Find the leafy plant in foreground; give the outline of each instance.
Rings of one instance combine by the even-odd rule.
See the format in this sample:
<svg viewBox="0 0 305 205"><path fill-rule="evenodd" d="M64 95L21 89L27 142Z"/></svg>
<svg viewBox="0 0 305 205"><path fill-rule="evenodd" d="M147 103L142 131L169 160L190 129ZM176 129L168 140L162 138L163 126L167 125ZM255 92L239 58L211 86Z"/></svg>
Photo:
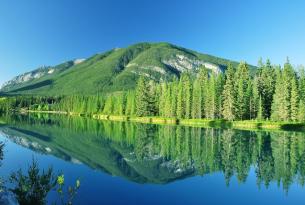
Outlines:
<svg viewBox="0 0 305 205"><path fill-rule="evenodd" d="M40 205L46 204L46 198L48 194L56 185L56 179L53 173L53 169L51 167L46 170L44 170L40 173L37 161L33 160L31 165L30 165L26 175L25 176L20 168L17 172L12 173L10 179L8 180L17 186L9 190L15 194L18 201L21 205L31 205L35 204Z"/></svg>
<svg viewBox="0 0 305 205"><path fill-rule="evenodd" d="M64 187L64 174L58 176L54 175L53 170L51 167L46 170L40 171L38 164L34 159L29 167L26 174L20 169L16 172L12 173L9 182L16 186L14 188L8 189L13 193L14 193L20 205L42 205L47 204L47 199L46 201L47 196L51 190L56 190L59 195L60 199L60 204L65 205L72 205L73 200L75 197L80 187L80 180L77 180L74 187L69 186L67 193L66 192L67 197L65 197L65 192L63 191ZM56 202L51 204L57 204ZM67 202L64 200L67 199Z"/></svg>
<svg viewBox="0 0 305 205"><path fill-rule="evenodd" d="M65 194L63 188L64 190L64 185L65 181L63 173L62 175L57 176L57 186L58 184L57 192L59 195L61 200L61 204L64 205L72 205L73 203L73 201L80 187L80 181L81 180L77 179L74 187L70 186L68 187L67 194L67 202L65 202Z"/></svg>

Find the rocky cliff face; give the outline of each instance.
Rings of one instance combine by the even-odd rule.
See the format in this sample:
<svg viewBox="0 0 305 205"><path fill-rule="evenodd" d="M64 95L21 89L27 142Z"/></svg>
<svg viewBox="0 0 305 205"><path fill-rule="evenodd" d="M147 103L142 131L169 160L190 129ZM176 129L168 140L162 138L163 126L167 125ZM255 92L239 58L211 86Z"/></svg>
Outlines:
<svg viewBox="0 0 305 205"><path fill-rule="evenodd" d="M126 66L126 68L131 67L135 67L136 69L131 70L132 73L150 78L153 80L158 81L158 80L162 81L164 80L164 76L168 73L168 71L165 67L170 67L171 69L176 71L176 73L189 72L197 72L202 67L204 67L209 70L213 73L218 74L224 72L224 68L216 64L193 58L190 58L186 56L177 54L173 56L168 59L164 59L160 61L166 66L146 65L139 65L136 63L131 63ZM157 78L156 76L152 75L152 72L159 73L161 77Z"/></svg>
<svg viewBox="0 0 305 205"><path fill-rule="evenodd" d="M69 61L54 67L48 66L43 66L39 68L34 70L17 76L3 84L1 88L0 89L3 91L5 91L9 89L14 86L17 86L23 84L46 77L51 76L55 73L62 72L71 67L74 65L76 65L81 63L86 59L77 59L73 61Z"/></svg>
<svg viewBox="0 0 305 205"><path fill-rule="evenodd" d="M209 62L204 62L206 61L196 59L192 59L186 56L182 55L175 55L174 57L169 59L170 60L163 60L162 62L167 65L173 68L174 68L180 72L191 71L197 71L199 68L204 66L205 67L215 73L218 74L222 72L223 72L223 70L220 66Z"/></svg>
<svg viewBox="0 0 305 205"><path fill-rule="evenodd" d="M27 82L36 79L38 79L46 75L50 75L50 74L54 73L54 68L50 67L42 67L36 70L19 75L15 77L9 81L3 84L2 88L4 88L8 86L14 85Z"/></svg>

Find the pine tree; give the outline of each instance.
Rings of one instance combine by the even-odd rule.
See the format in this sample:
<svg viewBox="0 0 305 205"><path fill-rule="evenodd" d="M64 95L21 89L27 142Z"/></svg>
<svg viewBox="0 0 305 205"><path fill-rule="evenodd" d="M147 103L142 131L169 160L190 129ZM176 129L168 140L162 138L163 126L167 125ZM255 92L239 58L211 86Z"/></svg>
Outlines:
<svg viewBox="0 0 305 205"><path fill-rule="evenodd" d="M299 96L298 92L297 83L295 78L292 78L291 83L290 106L290 119L293 121L297 121L298 117L298 112L299 100Z"/></svg>
<svg viewBox="0 0 305 205"><path fill-rule="evenodd" d="M223 98L222 114L224 118L225 119L230 120L234 120L235 118L235 98L234 81L234 77L235 69L231 66L233 65L229 64L227 70L225 74L225 83L223 93L222 92Z"/></svg>
<svg viewBox="0 0 305 205"><path fill-rule="evenodd" d="M128 91L126 97L126 104L125 115L129 115L131 116L135 115L135 96L134 91Z"/></svg>
<svg viewBox="0 0 305 205"><path fill-rule="evenodd" d="M196 79L193 85L193 93L192 98L193 96L192 103L192 118L195 119L200 119L202 115L201 113L202 109L201 107L202 103L202 93L199 81L200 80Z"/></svg>
<svg viewBox="0 0 305 205"><path fill-rule="evenodd" d="M258 80L256 76L252 81L252 90L250 94L250 100L249 104L250 110L250 119L254 119L258 118L258 115L260 115L259 117L261 121L263 118L263 111L261 95L259 95L258 86Z"/></svg>
<svg viewBox="0 0 305 205"><path fill-rule="evenodd" d="M283 120L281 121L289 120L290 118L290 81L289 83L290 77L289 79L287 68L285 73L285 67L283 71L283 73L279 68L277 71L276 84L275 89L275 93L273 98L272 111L271 118L274 120Z"/></svg>
<svg viewBox="0 0 305 205"><path fill-rule="evenodd" d="M205 117L204 113L205 113L204 107L205 109L205 98L207 94L206 95L207 89L208 77L208 73L207 69L203 66L204 67L200 68L197 78L200 88L201 92L201 104L202 102L201 109L201 118L203 118Z"/></svg>
<svg viewBox="0 0 305 205"><path fill-rule="evenodd" d="M166 87L167 87L165 95L164 111L164 116L167 117L171 117L171 92L172 94L171 89L171 88L168 84Z"/></svg>
<svg viewBox="0 0 305 205"><path fill-rule="evenodd" d="M259 64L259 68L257 72L256 76L258 80L258 88L259 94L262 98L263 116L265 118L270 118L271 112L271 107L275 90L275 86L276 82L275 83L276 78L275 69L271 66L271 62L268 58L267 61L265 65L260 60Z"/></svg>
<svg viewBox="0 0 305 205"><path fill-rule="evenodd" d="M259 120L263 120L264 119L263 112L262 98L260 95L259 99L258 108L257 115L256 119Z"/></svg>
<svg viewBox="0 0 305 205"><path fill-rule="evenodd" d="M216 88L215 92L216 102L216 118L222 118L222 106L223 98L222 94L224 86L224 75L222 74L218 74L216 78L216 86L215 84Z"/></svg>
<svg viewBox="0 0 305 205"><path fill-rule="evenodd" d="M246 92L245 96L246 104L246 112L244 114L244 118L247 119L253 119L253 116L255 116L255 113L253 113L253 109L254 109L256 105L255 104L255 100L253 98L253 88L252 81L249 80L251 79L248 79Z"/></svg>
<svg viewBox="0 0 305 205"><path fill-rule="evenodd" d="M104 114L113 114L114 102L113 96L109 95L111 96L108 96L106 101L105 104L103 111Z"/></svg>
<svg viewBox="0 0 305 205"><path fill-rule="evenodd" d="M206 118L211 119L215 119L216 115L216 92L215 77L212 73L208 81L206 88L205 105L205 109L204 107L205 113Z"/></svg>
<svg viewBox="0 0 305 205"><path fill-rule="evenodd" d="M185 110L185 114L184 118L187 119L191 118L191 109L192 101L192 86L189 74L186 74L183 81L184 95Z"/></svg>
<svg viewBox="0 0 305 205"><path fill-rule="evenodd" d="M151 114L150 111L150 89L149 84L145 79L143 76L141 76L138 81L136 89L136 115L141 117L142 116L148 116Z"/></svg>
<svg viewBox="0 0 305 205"><path fill-rule="evenodd" d="M282 81L282 72L280 68L278 68L276 72L276 80L275 93L273 97L272 108L271 119L274 120L279 120L281 119L281 115L280 110L284 107L283 104L284 100L283 99L282 90L283 86ZM286 113L285 115L287 115Z"/></svg>
<svg viewBox="0 0 305 205"><path fill-rule="evenodd" d="M158 89L159 95L159 104L158 102L159 110L159 115L161 116L165 116L165 104L167 89L167 84L165 83L161 83L161 84Z"/></svg>
<svg viewBox="0 0 305 205"><path fill-rule="evenodd" d="M300 100L299 103L298 117L298 121L304 122L305 120L305 104L303 100Z"/></svg>
<svg viewBox="0 0 305 205"><path fill-rule="evenodd" d="M185 111L183 97L184 93L183 92L183 84L181 78L178 85L178 89L177 93L178 91L177 100L177 108L176 112L177 118L181 119L182 117L183 119Z"/></svg>
<svg viewBox="0 0 305 205"><path fill-rule="evenodd" d="M158 112L159 114L157 99L158 101L157 94L157 88L156 83L152 80L150 80L148 84L148 111L150 116L155 116Z"/></svg>
<svg viewBox="0 0 305 205"><path fill-rule="evenodd" d="M283 102L285 106L284 108L286 115L283 120L287 120L291 119L291 113L292 111L291 106L291 102L292 86L293 88L292 82L295 80L296 76L295 72L294 72L293 68L290 63L288 58L287 57L287 61L284 66L282 78L283 78L283 80L282 82L284 87L283 88L284 102ZM296 98L295 100L297 100ZM295 119L295 116L294 117Z"/></svg>
<svg viewBox="0 0 305 205"><path fill-rule="evenodd" d="M299 73L300 73L299 76L300 76L299 79L299 90L300 98L304 103L305 101L305 71L304 67L302 67L298 70L300 70Z"/></svg>
<svg viewBox="0 0 305 205"><path fill-rule="evenodd" d="M237 95L236 96L236 103L235 110L237 119L242 119L240 120L247 119L247 113L249 113L249 107L248 109L249 101L249 97L247 94L247 92L249 84L249 70L247 65L245 62L241 62L238 67L235 78L235 87Z"/></svg>
<svg viewBox="0 0 305 205"><path fill-rule="evenodd" d="M176 117L177 115L176 116L177 102L177 97L178 83L176 79L172 82L174 83L171 83L171 91L172 89L171 98L171 117Z"/></svg>

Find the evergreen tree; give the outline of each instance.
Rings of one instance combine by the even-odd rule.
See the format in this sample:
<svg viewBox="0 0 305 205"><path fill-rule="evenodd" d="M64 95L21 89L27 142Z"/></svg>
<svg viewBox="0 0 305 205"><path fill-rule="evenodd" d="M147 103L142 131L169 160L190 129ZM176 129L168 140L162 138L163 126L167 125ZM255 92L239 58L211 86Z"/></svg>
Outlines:
<svg viewBox="0 0 305 205"><path fill-rule="evenodd" d="M284 87L283 91L285 108L285 113L287 113L287 115L284 120L290 120L291 118L292 111L291 102L293 101L297 101L297 99L293 99L292 101L292 87L297 85L291 85L296 83L295 82L296 75L290 63L288 58L287 57L287 61L284 66L283 73L282 78L283 76L283 80L282 82ZM295 91L295 96L293 96L293 98L297 98L297 92L299 91ZM295 105L294 109L296 109L298 103L294 102ZM296 116L294 116L295 119ZM298 111L293 111L296 112ZM295 89L297 89L296 87ZM295 115L295 113L293 114Z"/></svg>
<svg viewBox="0 0 305 205"><path fill-rule="evenodd" d="M126 97L125 93L121 93L123 94L118 95L116 99L117 99L116 102L115 114L119 115L123 115L125 113L126 107Z"/></svg>
<svg viewBox="0 0 305 205"><path fill-rule="evenodd" d="M200 119L202 115L201 113L202 109L201 107L202 105L202 92L199 80L197 79L196 79L193 85L193 93L192 98L193 96L192 103L192 118L195 119Z"/></svg>
<svg viewBox="0 0 305 205"><path fill-rule="evenodd" d="M247 93L250 89L248 89L249 83L249 70L247 65L245 62L241 62L238 67L235 78L235 87L237 95L236 96L236 102L235 111L237 119L242 119L240 120L247 119L247 115L249 112L249 106L248 108L249 102L249 97Z"/></svg>
<svg viewBox="0 0 305 205"><path fill-rule="evenodd" d="M298 70L300 70L299 73L300 73L299 76L299 90L300 98L304 103L305 101L305 70L303 66Z"/></svg>
<svg viewBox="0 0 305 205"><path fill-rule="evenodd" d="M272 67L269 59L267 59L267 61L265 65L263 63L261 59L258 66L259 67L257 72L256 75L258 82L258 88L259 94L262 98L263 116L263 118L270 118L271 113L271 109L273 98L273 97L275 90L276 78L275 69Z"/></svg>
<svg viewBox="0 0 305 205"><path fill-rule="evenodd" d="M177 94L178 86L178 82L176 79L172 82L174 83L171 83L171 92L172 90L171 95L171 117L176 117L177 115L176 116L177 102Z"/></svg>
<svg viewBox="0 0 305 205"><path fill-rule="evenodd" d="M136 115L141 117L142 116L148 116L151 114L150 109L150 100L151 102L150 95L150 89L149 84L145 79L143 76L141 76L138 81L136 89Z"/></svg>
<svg viewBox="0 0 305 205"><path fill-rule="evenodd" d="M290 99L287 97L288 93L289 92L287 87L283 82L282 71L279 69L277 69L275 92L273 99L272 108L271 120L287 120L289 116L288 107L289 106L289 102L286 100Z"/></svg>
<svg viewBox="0 0 305 205"><path fill-rule="evenodd" d="M252 98L254 97L253 94L253 87L252 83L249 78L247 87L246 92L246 97L245 95L246 101L246 112L244 114L244 118L247 119L251 119L255 118L255 115L254 110L256 105L254 104L256 103L254 99Z"/></svg>
<svg viewBox="0 0 305 205"><path fill-rule="evenodd" d="M158 102L159 110L159 115L161 116L165 116L165 107L167 92L167 83L161 83L161 84L158 89L159 95L159 104Z"/></svg>
<svg viewBox="0 0 305 205"><path fill-rule="evenodd" d="M172 91L171 93L171 88L168 84L166 87L167 87L165 95L164 111L164 116L167 117L171 117L171 97Z"/></svg>
<svg viewBox="0 0 305 205"><path fill-rule="evenodd" d="M184 97L183 99L184 95L183 84L181 77L178 85L178 88L177 93L178 91L177 100L177 107L176 114L177 118L181 119L182 117L183 119L185 111L184 102Z"/></svg>
<svg viewBox="0 0 305 205"><path fill-rule="evenodd" d="M235 69L231 66L233 65L229 64L227 70L225 74L225 83L223 93L222 92L223 98L222 114L224 118L225 119L230 120L234 120L235 118L235 96L234 83L234 79Z"/></svg>
<svg viewBox="0 0 305 205"><path fill-rule="evenodd" d="M184 77L183 81L184 95L185 112L184 118L187 119L191 118L191 114L192 96L192 86L190 76L189 74L185 74Z"/></svg>
<svg viewBox="0 0 305 205"><path fill-rule="evenodd" d="M271 118L274 120L281 120L285 121L290 119L291 109L290 110L291 100L291 82L290 82L293 77L294 74L291 70L291 65L287 61L282 72L279 68L277 72L276 82L275 93L273 99L272 109L272 113Z"/></svg>
<svg viewBox="0 0 305 205"><path fill-rule="evenodd" d="M192 91L190 78L189 74L185 73L182 73L179 83L178 88L177 107L177 117L180 118L189 119L191 116L191 104L192 106L191 100L192 94L191 96Z"/></svg>
<svg viewBox="0 0 305 205"><path fill-rule="evenodd" d="M104 114L113 114L114 102L113 96L111 95L109 96L108 96L106 101L105 104L103 111Z"/></svg>
<svg viewBox="0 0 305 205"><path fill-rule="evenodd" d="M299 96L298 92L297 83L295 79L296 78L292 78L291 83L290 106L290 118L292 121L296 121L298 118L298 112L299 100Z"/></svg>
<svg viewBox="0 0 305 205"><path fill-rule="evenodd" d="M131 116L135 115L135 96L134 91L128 91L126 97L126 104L125 115L129 115Z"/></svg>
<svg viewBox="0 0 305 205"><path fill-rule="evenodd" d="M206 95L207 90L208 76L208 72L207 70L203 65L202 69L201 67L197 76L197 78L201 92L201 118L203 118L205 117L204 113L205 113L204 107L205 109L205 98L207 94Z"/></svg>
<svg viewBox="0 0 305 205"><path fill-rule="evenodd" d="M205 102L205 109L204 107L205 113L205 117L209 119L215 119L216 115L216 92L215 77L212 73L208 81L206 89Z"/></svg>
<svg viewBox="0 0 305 205"><path fill-rule="evenodd" d="M262 97L261 96L259 97L258 110L256 119L259 120L263 120L264 119L263 112Z"/></svg>
<svg viewBox="0 0 305 205"><path fill-rule="evenodd" d="M150 80L148 84L148 109L149 115L154 116L158 113L159 113L157 99L158 101L157 94L157 88L156 83L152 80Z"/></svg>
<svg viewBox="0 0 305 205"><path fill-rule="evenodd" d="M224 86L224 75L222 74L218 74L216 78L215 99L216 97L216 118L222 118L222 108L223 98L222 94Z"/></svg>
<svg viewBox="0 0 305 205"><path fill-rule="evenodd" d="M300 100L299 103L298 117L298 121L304 122L305 120L305 104L303 100Z"/></svg>
<svg viewBox="0 0 305 205"><path fill-rule="evenodd" d="M249 118L252 119L259 118L261 121L263 118L263 109L261 95L259 95L258 86L258 79L255 77L252 81L252 90L249 95L250 100L249 105L250 109ZM259 115L261 116L258 116Z"/></svg>

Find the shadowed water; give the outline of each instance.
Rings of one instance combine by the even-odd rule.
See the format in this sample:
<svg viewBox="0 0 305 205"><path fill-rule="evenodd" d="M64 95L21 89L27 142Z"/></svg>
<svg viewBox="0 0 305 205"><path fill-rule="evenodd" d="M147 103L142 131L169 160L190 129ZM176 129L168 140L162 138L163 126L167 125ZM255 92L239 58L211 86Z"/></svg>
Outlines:
<svg viewBox="0 0 305 205"><path fill-rule="evenodd" d="M302 204L305 192L303 187L305 182L305 134L301 132L267 131L243 131L227 129L198 128L178 126L141 124L126 122L97 121L85 118L41 115L29 116L2 116L0 130L0 140L5 142L4 158L0 172L2 177L8 176L10 172L20 168L26 168L33 158L37 159L42 169L52 165L54 169L64 172L68 183L73 183L77 178L81 178L82 186L76 198L75 204L269 204ZM55 193L50 193L49 201L55 198Z"/></svg>

